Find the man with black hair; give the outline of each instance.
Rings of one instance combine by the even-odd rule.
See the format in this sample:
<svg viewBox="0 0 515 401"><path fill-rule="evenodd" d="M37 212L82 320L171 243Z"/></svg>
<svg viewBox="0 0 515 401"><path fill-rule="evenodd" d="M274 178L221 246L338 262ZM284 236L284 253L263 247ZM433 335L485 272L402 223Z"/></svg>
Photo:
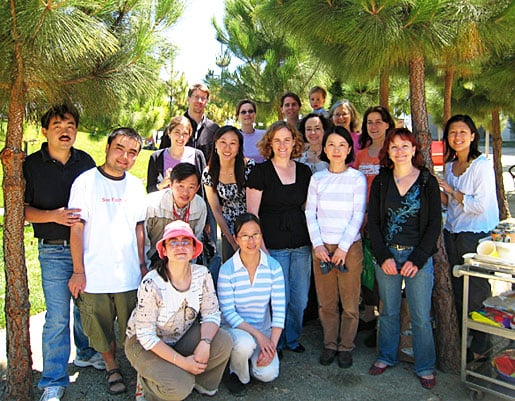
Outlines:
<svg viewBox="0 0 515 401"><path fill-rule="evenodd" d="M180 163L175 166L171 172L170 181L171 183L169 188L149 194L147 200L147 209L145 225L149 244L147 255L151 262L151 266L160 259L155 246L162 237L166 225L171 222L177 220L181 220L187 222L194 232L196 237L200 239L202 237L206 223L207 210L205 201L197 194L200 183L200 176L195 166L189 163Z"/></svg>
<svg viewBox="0 0 515 401"><path fill-rule="evenodd" d="M71 188L69 207L80 209L80 220L71 227L70 241L73 264L73 274L68 285L73 296L77 298L85 331L93 347L102 353L106 367L107 391L111 394L119 394L125 392L127 388L116 358L116 342L114 324L116 319L119 327L119 340L123 345L128 318L136 304L136 293L142 278L147 272L144 253L145 189L140 179L127 172L133 167L142 145L142 138L133 128L117 128L109 135L106 147L106 157L103 165L89 170L78 176Z"/></svg>
<svg viewBox="0 0 515 401"><path fill-rule="evenodd" d="M95 165L93 159L86 153L73 147L77 134L79 114L74 105L62 104L49 109L41 118L42 132L48 141L43 143L40 150L27 157L22 168L26 182L25 197L25 219L33 224L34 234L38 241L38 256L41 267L42 284L47 310L42 334L43 370L38 386L44 391L40 401L59 401L69 383L67 368L71 348L70 341L70 304L71 294L68 288L68 282L73 272L73 267L70 250L70 227L79 221L80 209L67 209L71 186L77 176ZM100 370L106 369L102 356L89 346L88 338L84 333L78 309L75 305L73 309L74 322L73 327L76 350L75 365L79 367L92 366Z"/></svg>

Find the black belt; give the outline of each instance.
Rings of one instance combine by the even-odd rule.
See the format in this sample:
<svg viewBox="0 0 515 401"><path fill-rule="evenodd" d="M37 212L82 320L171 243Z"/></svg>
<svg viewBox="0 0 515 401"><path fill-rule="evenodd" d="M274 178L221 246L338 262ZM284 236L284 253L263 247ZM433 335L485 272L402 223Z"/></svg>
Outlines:
<svg viewBox="0 0 515 401"><path fill-rule="evenodd" d="M42 244L51 245L55 245L68 246L70 245L70 241L68 240L63 240L59 239L53 240L43 239L39 239L39 243Z"/></svg>
<svg viewBox="0 0 515 401"><path fill-rule="evenodd" d="M395 249L399 251L407 250L412 249L413 249L413 246L408 246L396 244L388 244L388 247Z"/></svg>

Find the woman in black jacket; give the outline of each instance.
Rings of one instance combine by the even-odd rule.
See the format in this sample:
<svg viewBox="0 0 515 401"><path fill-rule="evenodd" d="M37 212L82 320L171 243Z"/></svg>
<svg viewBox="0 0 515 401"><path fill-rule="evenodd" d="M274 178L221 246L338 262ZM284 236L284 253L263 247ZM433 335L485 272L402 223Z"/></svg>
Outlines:
<svg viewBox="0 0 515 401"><path fill-rule="evenodd" d="M378 176L374 179L370 193L368 217L368 230L374 255L376 259L376 277L383 306L379 321L378 357L368 372L373 375L382 374L387 367L396 365L400 334L400 311L402 282L404 281L412 325L415 365L414 369L423 387L432 388L436 383L434 374L435 358L435 349L430 315L432 290L434 281L434 273L432 256L436 250L436 243L441 230L441 205L439 187L436 179L423 166L423 161L419 146L414 136L408 129L399 128L389 131L380 154L380 159L382 168Z"/></svg>

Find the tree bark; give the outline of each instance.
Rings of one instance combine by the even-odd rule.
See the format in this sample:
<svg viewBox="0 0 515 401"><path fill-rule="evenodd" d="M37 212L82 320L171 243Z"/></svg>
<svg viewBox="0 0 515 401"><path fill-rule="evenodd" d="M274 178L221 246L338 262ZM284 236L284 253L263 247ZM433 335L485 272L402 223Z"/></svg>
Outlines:
<svg viewBox="0 0 515 401"><path fill-rule="evenodd" d="M460 355L458 323L450 275L450 268L441 234L437 243L437 252L434 256L434 269L435 281L433 293L433 310L436 327L436 339L437 361L439 368L444 371L458 372L460 367ZM432 172L434 167L431 157L430 147L432 139L430 135L425 95L425 80L424 59L423 54L411 56L409 64L410 96L410 103L414 135L419 141L426 165Z"/></svg>
<svg viewBox="0 0 515 401"><path fill-rule="evenodd" d="M452 90L454 75L454 67L447 67L445 73L444 95L443 118L443 124L444 126L451 116L451 106Z"/></svg>
<svg viewBox="0 0 515 401"><path fill-rule="evenodd" d="M24 190L25 186L22 170L24 155L22 149L23 125L25 113L24 68L21 45L17 31L15 1L11 0L10 4L11 14L13 22L11 32L14 44L14 56L15 72L11 83L7 127L6 144L0 155L4 174L3 185L5 211L4 228L4 261L6 284L5 311L6 315L7 347L7 381L5 395L5 401L31 401L33 397L33 381L29 326L30 322L30 307L27 274L25 263L24 234Z"/></svg>
<svg viewBox="0 0 515 401"><path fill-rule="evenodd" d="M493 154L493 165L495 173L496 187L497 199L499 211L499 216L501 220L507 219L511 216L504 186L503 176L502 155L502 141L500 125L500 114L499 109L497 106L492 112L492 131L491 131Z"/></svg>
<svg viewBox="0 0 515 401"><path fill-rule="evenodd" d="M379 86L379 105L384 106L387 110L391 110L389 108L389 71L388 69L384 69L382 70L381 70Z"/></svg>

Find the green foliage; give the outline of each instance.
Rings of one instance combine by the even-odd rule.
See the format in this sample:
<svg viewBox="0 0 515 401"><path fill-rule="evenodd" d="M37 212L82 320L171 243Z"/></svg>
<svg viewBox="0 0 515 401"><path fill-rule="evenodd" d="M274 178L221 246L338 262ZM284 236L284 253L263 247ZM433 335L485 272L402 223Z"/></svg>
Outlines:
<svg viewBox="0 0 515 401"><path fill-rule="evenodd" d="M227 108L229 113L225 118L234 118L235 105L240 99L249 98L255 101L258 107L258 121L269 123L282 117L279 112L281 95L287 91L296 92L303 99L307 99L307 92L310 86L317 85L325 86L327 79L324 75L320 63L309 54L299 41L287 34L284 28L270 19L261 17L256 11L259 1L255 0L245 0L241 1L229 0L226 4L223 27L213 20L217 35L217 40L227 48L222 57L235 57L242 62L232 74L223 70L221 76L209 75L206 80L218 101L217 106L221 108ZM307 101L303 111L310 110Z"/></svg>

